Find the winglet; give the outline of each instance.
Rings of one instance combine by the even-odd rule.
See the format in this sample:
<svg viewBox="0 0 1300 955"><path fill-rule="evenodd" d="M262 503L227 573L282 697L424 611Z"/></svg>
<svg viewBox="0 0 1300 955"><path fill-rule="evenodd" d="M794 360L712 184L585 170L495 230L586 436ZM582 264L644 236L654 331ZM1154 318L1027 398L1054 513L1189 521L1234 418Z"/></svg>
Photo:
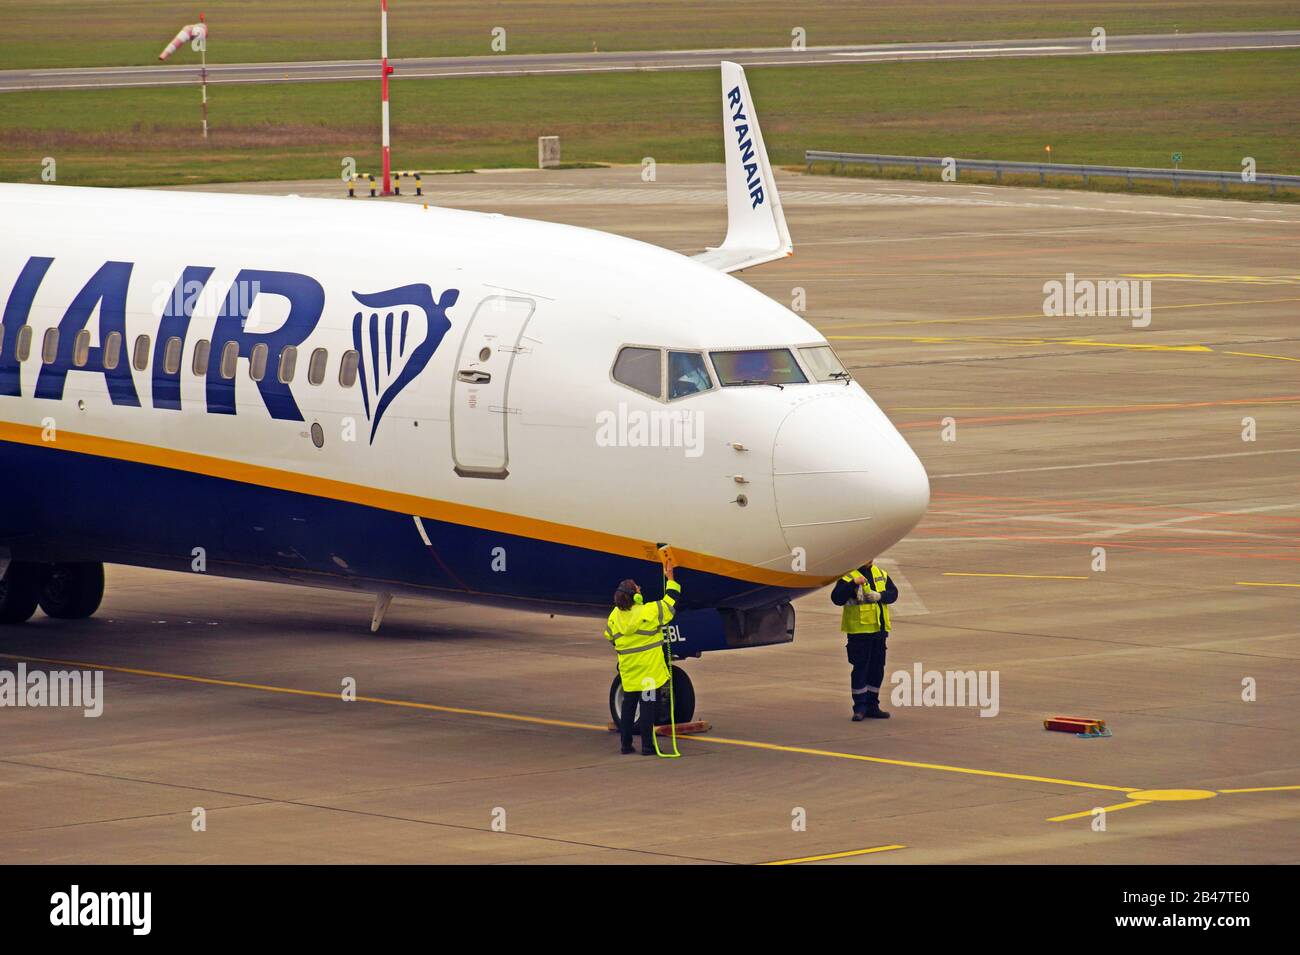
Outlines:
<svg viewBox="0 0 1300 955"><path fill-rule="evenodd" d="M728 231L722 245L694 256L695 260L724 272L731 272L765 263L793 254L793 248L775 181L743 68L734 62L722 61L721 66L721 92L728 209Z"/></svg>

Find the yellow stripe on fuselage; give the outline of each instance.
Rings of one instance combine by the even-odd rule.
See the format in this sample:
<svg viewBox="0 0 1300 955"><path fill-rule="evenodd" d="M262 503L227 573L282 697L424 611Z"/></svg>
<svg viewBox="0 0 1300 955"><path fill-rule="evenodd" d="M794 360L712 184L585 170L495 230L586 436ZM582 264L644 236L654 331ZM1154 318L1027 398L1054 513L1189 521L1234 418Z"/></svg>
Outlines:
<svg viewBox="0 0 1300 955"><path fill-rule="evenodd" d="M56 442L44 441L40 427L0 421L0 441L84 454L176 470L404 514L642 560L659 561L655 543L549 521L350 483L291 471L122 440L59 430ZM758 567L707 554L674 548L678 566L761 585L788 588L813 589L834 581L837 577L816 577Z"/></svg>

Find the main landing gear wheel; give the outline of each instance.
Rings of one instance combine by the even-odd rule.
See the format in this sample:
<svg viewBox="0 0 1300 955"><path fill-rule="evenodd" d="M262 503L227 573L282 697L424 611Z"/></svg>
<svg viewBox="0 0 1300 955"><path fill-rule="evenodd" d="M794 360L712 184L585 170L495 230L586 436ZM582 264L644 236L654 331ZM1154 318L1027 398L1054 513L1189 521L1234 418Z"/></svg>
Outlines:
<svg viewBox="0 0 1300 955"><path fill-rule="evenodd" d="M0 624L18 624L26 622L34 613L40 599L47 569L45 565L23 562L11 562L0 582Z"/></svg>
<svg viewBox="0 0 1300 955"><path fill-rule="evenodd" d="M676 722L680 724L691 721L694 717L695 705L695 691L689 676L682 667L672 666L672 677L674 698L673 711ZM624 693L620 676L616 672L609 693L609 703L611 718L615 725L619 724ZM658 702L656 724L665 725L669 718L668 688L665 686ZM637 714L642 704L638 703Z"/></svg>
<svg viewBox="0 0 1300 955"><path fill-rule="evenodd" d="M85 619L94 614L100 605L104 591L104 572L102 563L96 562L52 564L39 595L39 605L47 616L57 619Z"/></svg>

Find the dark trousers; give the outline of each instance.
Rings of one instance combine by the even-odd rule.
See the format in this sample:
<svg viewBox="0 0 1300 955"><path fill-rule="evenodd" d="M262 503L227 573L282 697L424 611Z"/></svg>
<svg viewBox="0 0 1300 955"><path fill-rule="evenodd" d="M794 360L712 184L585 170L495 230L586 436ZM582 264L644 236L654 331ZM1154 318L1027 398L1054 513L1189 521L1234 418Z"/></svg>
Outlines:
<svg viewBox="0 0 1300 955"><path fill-rule="evenodd" d="M653 692L654 700L643 700L640 691L629 692L625 690L621 704L619 724L622 748L631 748L634 724L638 726L641 738L641 747L643 751L653 751L654 747L653 737L658 700L666 691L663 686ZM640 707L639 720L637 716L638 703Z"/></svg>
<svg viewBox="0 0 1300 955"><path fill-rule="evenodd" d="M878 704L880 689L882 685L886 658L888 631L881 631L876 633L860 634L853 633L847 634L847 654L851 667L851 693L855 710Z"/></svg>

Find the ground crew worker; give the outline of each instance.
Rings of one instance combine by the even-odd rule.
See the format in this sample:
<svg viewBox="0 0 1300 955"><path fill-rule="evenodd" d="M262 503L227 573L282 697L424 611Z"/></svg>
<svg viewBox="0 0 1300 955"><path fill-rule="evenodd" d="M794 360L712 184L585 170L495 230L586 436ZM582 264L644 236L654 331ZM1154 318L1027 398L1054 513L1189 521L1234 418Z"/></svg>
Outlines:
<svg viewBox="0 0 1300 955"><path fill-rule="evenodd" d="M632 579L623 580L614 594L615 607L608 617L605 636L615 647L623 693L619 724L622 754L633 753L632 732L638 704L640 708L641 755L656 755L654 736L656 706L661 690L670 678L665 651L664 628L674 616L676 600L682 589L674 580L672 558L664 557L664 571L667 580L663 599L645 604L639 585Z"/></svg>
<svg viewBox="0 0 1300 955"><path fill-rule="evenodd" d="M879 707L879 695L883 679L890 624L889 606L897 600L898 590L885 571L868 561L865 565L843 576L835 585L831 597L833 603L842 607L841 630L846 634L848 659L851 665L851 691L853 703L853 721L890 718L890 714Z"/></svg>

